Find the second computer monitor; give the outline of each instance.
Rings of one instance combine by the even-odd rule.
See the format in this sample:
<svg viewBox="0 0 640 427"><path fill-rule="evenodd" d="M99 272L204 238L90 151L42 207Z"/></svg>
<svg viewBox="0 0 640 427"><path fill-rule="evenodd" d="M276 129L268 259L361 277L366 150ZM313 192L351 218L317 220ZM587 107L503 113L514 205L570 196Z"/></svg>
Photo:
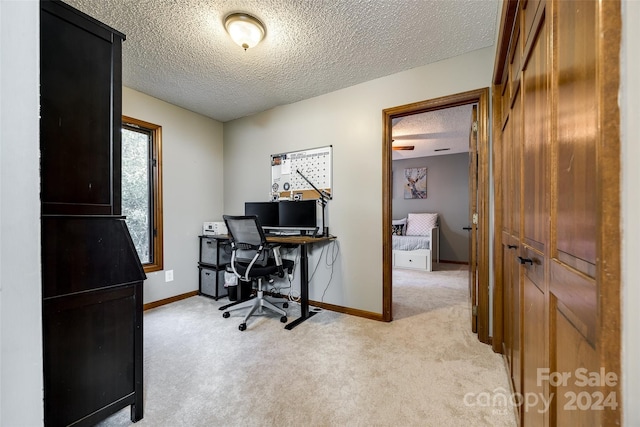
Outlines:
<svg viewBox="0 0 640 427"><path fill-rule="evenodd" d="M316 204L316 200L304 200L300 201L281 201L278 203L279 207L279 226L283 228L314 229L317 225Z"/></svg>

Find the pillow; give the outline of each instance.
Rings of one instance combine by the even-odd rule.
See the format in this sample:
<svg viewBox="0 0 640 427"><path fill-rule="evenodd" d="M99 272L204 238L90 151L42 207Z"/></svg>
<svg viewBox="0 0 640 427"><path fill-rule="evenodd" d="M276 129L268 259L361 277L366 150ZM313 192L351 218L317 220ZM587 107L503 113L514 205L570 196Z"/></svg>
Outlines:
<svg viewBox="0 0 640 427"><path fill-rule="evenodd" d="M404 234L404 224L392 224L392 235L395 235L400 236Z"/></svg>
<svg viewBox="0 0 640 427"><path fill-rule="evenodd" d="M407 218L406 235L428 235L432 228L437 226L438 217L438 213L409 213Z"/></svg>
<svg viewBox="0 0 640 427"><path fill-rule="evenodd" d="M392 235L404 235L407 219L405 218L401 218L403 219L396 220L392 220Z"/></svg>

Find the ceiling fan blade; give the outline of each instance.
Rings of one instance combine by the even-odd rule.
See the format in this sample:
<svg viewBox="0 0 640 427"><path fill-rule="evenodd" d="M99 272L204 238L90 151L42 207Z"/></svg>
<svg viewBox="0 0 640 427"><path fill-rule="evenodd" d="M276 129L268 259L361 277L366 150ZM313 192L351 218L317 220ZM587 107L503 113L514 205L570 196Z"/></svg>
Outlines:
<svg viewBox="0 0 640 427"><path fill-rule="evenodd" d="M410 146L392 146L392 149L395 150L414 150L415 148L416 147L412 145Z"/></svg>
<svg viewBox="0 0 640 427"><path fill-rule="evenodd" d="M455 138L459 137L458 133L454 132L429 132L427 133L419 133L399 135L393 135L393 139L398 140L416 140L439 139L446 139Z"/></svg>

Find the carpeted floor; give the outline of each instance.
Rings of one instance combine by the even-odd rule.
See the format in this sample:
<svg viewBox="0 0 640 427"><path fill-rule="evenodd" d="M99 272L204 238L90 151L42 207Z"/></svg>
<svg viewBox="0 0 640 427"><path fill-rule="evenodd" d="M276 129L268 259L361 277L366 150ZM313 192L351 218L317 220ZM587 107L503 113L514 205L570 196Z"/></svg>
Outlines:
<svg viewBox="0 0 640 427"><path fill-rule="evenodd" d="M246 331L239 332L240 311L223 320L218 307L226 303L197 296L145 312L144 363L145 418L135 425L148 426L510 426L516 425L512 410L498 404L508 391L507 377L501 357L476 339L470 330L467 273L456 265L429 273L395 269L393 277L394 322L385 323L327 311L323 311L291 331L284 330L278 316L263 316L250 320ZM130 426L129 410L122 410L103 422L100 426ZM290 319L297 318L298 306L289 307Z"/></svg>

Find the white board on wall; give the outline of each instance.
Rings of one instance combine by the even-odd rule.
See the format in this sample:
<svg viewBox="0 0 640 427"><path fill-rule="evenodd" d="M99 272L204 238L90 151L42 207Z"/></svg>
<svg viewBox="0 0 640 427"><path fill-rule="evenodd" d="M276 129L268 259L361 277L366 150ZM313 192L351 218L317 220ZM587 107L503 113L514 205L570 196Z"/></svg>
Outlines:
<svg viewBox="0 0 640 427"><path fill-rule="evenodd" d="M280 198L289 198L300 197L304 199L316 199L321 197L313 187L330 195L332 191L332 145L323 147L276 154L271 154L271 194Z"/></svg>

